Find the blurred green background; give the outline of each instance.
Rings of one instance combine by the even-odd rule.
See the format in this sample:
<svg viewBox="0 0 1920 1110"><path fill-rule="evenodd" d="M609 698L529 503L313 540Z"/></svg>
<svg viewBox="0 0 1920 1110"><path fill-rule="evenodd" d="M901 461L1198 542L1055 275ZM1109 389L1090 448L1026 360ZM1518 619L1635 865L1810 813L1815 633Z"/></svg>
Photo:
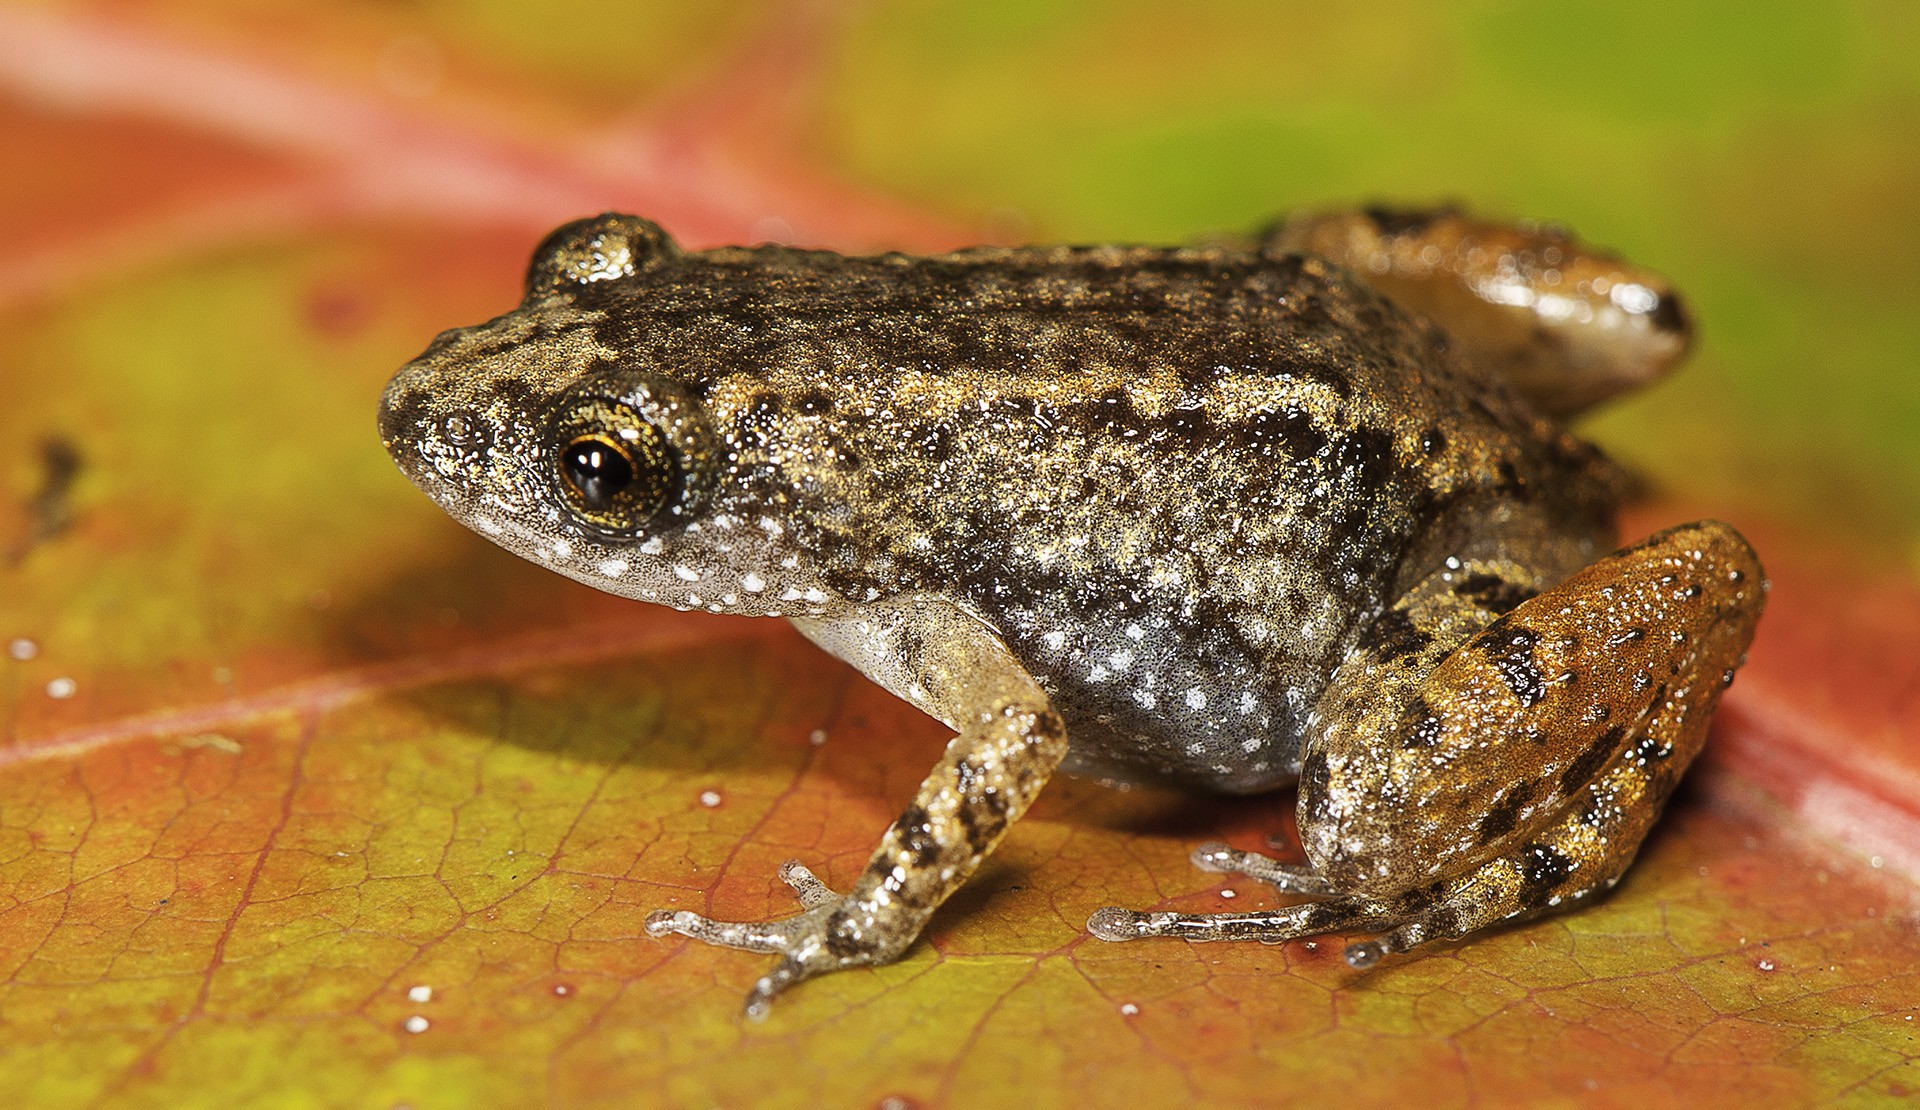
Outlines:
<svg viewBox="0 0 1920 1110"><path fill-rule="evenodd" d="M1049 0L881 4L858 10L822 79L817 120L806 140L825 162L928 206L1033 238L1174 240L1213 230L1246 228L1292 206L1358 199L1459 200L1491 213L1552 219L1671 275L1694 305L1703 337L1694 362L1666 385L1608 408L1588 423L1593 435L1696 508L1792 518L1849 545L1920 567L1920 42L1920 4L1811 2L1366 4Z"/></svg>
<svg viewBox="0 0 1920 1110"><path fill-rule="evenodd" d="M1170 241L1251 227L1293 207L1359 201L1459 201L1488 214L1553 220L1673 277L1694 308L1703 339L1693 363L1667 384L1594 415L1588 430L1694 511L1782 518L1864 554L1920 571L1920 20L1914 0L1615 0L1609 3L1391 0L1360 5L1284 0L578 0L562 5L504 0L31 0L24 6L153 19L253 49L266 40L355 81L376 68L390 91L456 73L479 99L455 112L497 111L552 130L674 118L684 100L755 80L739 71L741 43L770 27L790 27L797 78L781 94L779 133L766 141L831 189L844 180L892 196L995 239Z"/></svg>

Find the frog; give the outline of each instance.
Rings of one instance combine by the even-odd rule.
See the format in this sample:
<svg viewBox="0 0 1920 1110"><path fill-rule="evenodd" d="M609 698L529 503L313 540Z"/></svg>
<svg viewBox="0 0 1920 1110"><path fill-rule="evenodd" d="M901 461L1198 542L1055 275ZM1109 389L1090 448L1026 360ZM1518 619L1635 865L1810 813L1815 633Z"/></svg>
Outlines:
<svg viewBox="0 0 1920 1110"><path fill-rule="evenodd" d="M1192 862L1275 886L1283 906L1228 914L1098 907L1086 922L1094 938L1284 941L1338 934L1353 969L1593 900L1619 882L1691 760L1753 637L1768 585L1755 551L1733 526L1711 519L1680 525L1622 547L1615 518L1635 479L1567 424L1594 405L1666 375L1691 345L1692 318L1667 280L1551 225L1490 221L1452 208L1359 208L1300 214L1255 233L1180 246L1027 246L857 256L767 243L688 251L652 221L614 212L562 225L534 251L521 304L488 323L444 331L385 387L377 423L402 473L450 516L509 551L602 591L685 610L777 618L952 731L943 753L844 894L792 859L778 869L798 912L759 923L661 907L643 929L773 957L747 994L748 1016L807 978L898 960L1059 773L1236 796L1293 789L1300 861L1205 842Z"/></svg>

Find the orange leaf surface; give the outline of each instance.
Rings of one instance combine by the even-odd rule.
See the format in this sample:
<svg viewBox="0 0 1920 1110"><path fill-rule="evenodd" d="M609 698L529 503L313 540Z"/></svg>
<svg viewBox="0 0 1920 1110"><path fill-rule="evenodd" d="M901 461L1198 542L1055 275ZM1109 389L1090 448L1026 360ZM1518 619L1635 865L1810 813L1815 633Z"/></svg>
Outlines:
<svg viewBox="0 0 1920 1110"><path fill-rule="evenodd" d="M129 1L0 6L0 763L0 1089L39 1105L738 1105L1204 1103L1580 1101L1606 1105L1897 1100L1920 1092L1920 590L1900 546L1918 532L1896 473L1858 533L1836 532L1811 508L1667 466L1664 446L1622 441L1674 493L1634 514L1627 531L1731 511L1766 557L1776 590L1750 664L1727 699L1707 756L1615 895L1598 905L1355 973L1332 942L1261 945L1103 944L1084 935L1087 913L1106 904L1219 911L1277 904L1270 891L1190 868L1192 845L1219 836L1251 849L1290 829L1290 796L1224 800L1058 781L902 963L806 983L756 1026L738 1016L760 958L644 936L646 911L671 905L748 918L788 912L774 868L794 855L843 888L941 749L945 731L772 622L685 615L602 596L512 559L446 521L390 467L371 428L386 375L440 329L504 310L532 242L559 220L608 207L646 212L692 244L775 236L848 248L926 248L1009 233L990 177L938 186L886 168L875 135L908 144L897 98L864 95L917 52L977 46L824 7L738 8L702 22L670 4L591 5L601 22L567 23L478 2L458 10ZM1149 5L1115 16L941 16L1032 72L1104 80L1103 53L1217 50L1223 66L1259 67L1229 29L1183 23L1162 43ZM1062 229L1099 218L1106 193L1052 203L1025 184L1026 219ZM927 100L928 151L972 141L936 91ZM981 82L980 118L1010 120L1023 108L1004 74ZM1098 114L1063 80L1061 112L1086 122ZM1727 349L1708 349L1702 376L1738 376ZM1127 94L1172 105L1180 90L1147 82ZM1688 413L1652 409L1651 428L1687 427ZM1327 15L1325 50L1358 32ZM1272 207L1325 195L1297 182ZM1707 272L1707 300L1739 293ZM1739 452L1701 431L1707 457Z"/></svg>

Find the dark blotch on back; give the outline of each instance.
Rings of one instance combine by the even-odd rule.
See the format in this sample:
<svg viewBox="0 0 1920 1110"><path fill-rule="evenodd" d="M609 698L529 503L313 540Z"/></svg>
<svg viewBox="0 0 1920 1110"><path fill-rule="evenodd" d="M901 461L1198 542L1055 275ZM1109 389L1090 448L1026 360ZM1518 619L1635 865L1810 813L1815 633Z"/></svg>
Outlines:
<svg viewBox="0 0 1920 1110"><path fill-rule="evenodd" d="M1324 432L1307 413L1290 409L1256 411L1238 425L1223 430L1224 437L1230 442L1249 446L1282 445L1288 458L1298 461L1314 457L1326 448L1329 440Z"/></svg>
<svg viewBox="0 0 1920 1110"><path fill-rule="evenodd" d="M1331 459L1335 468L1366 490L1382 488L1394 471L1395 459L1392 437L1383 430L1365 427L1351 427L1330 441Z"/></svg>

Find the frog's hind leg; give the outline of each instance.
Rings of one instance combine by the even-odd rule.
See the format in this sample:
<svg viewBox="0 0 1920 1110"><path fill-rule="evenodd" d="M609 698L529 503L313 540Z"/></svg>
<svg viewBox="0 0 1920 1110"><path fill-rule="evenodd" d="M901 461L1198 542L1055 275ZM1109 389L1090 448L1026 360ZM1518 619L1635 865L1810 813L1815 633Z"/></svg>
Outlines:
<svg viewBox="0 0 1920 1110"><path fill-rule="evenodd" d="M1656 381L1680 362L1691 343L1691 324L1676 292L1663 277L1582 243L1555 226L1482 221L1454 209L1402 210L1370 208L1295 216L1265 234L1263 252L1304 252L1342 265L1397 304L1432 319L1448 333L1457 351L1492 375L1504 379L1545 412L1565 417L1618 393Z"/></svg>
<svg viewBox="0 0 1920 1110"><path fill-rule="evenodd" d="M1764 600L1764 578L1750 547L1728 526L1710 522L1676 528L1608 557L1458 640L1433 634L1472 620L1467 605L1444 606L1431 578L1401 603L1400 634L1376 638L1338 671L1321 704L1326 720L1310 743L1300 788L1300 825L1312 872L1335 896L1326 901L1255 913L1200 915L1102 910L1088 923L1094 934L1113 940L1158 936L1279 941L1326 932L1380 932L1379 938L1348 948L1348 960L1359 967L1433 939L1458 938L1496 923L1542 913L1608 888L1623 874L1680 775L1700 748L1712 710L1742 659ZM1454 596L1474 577L1450 571Z"/></svg>

